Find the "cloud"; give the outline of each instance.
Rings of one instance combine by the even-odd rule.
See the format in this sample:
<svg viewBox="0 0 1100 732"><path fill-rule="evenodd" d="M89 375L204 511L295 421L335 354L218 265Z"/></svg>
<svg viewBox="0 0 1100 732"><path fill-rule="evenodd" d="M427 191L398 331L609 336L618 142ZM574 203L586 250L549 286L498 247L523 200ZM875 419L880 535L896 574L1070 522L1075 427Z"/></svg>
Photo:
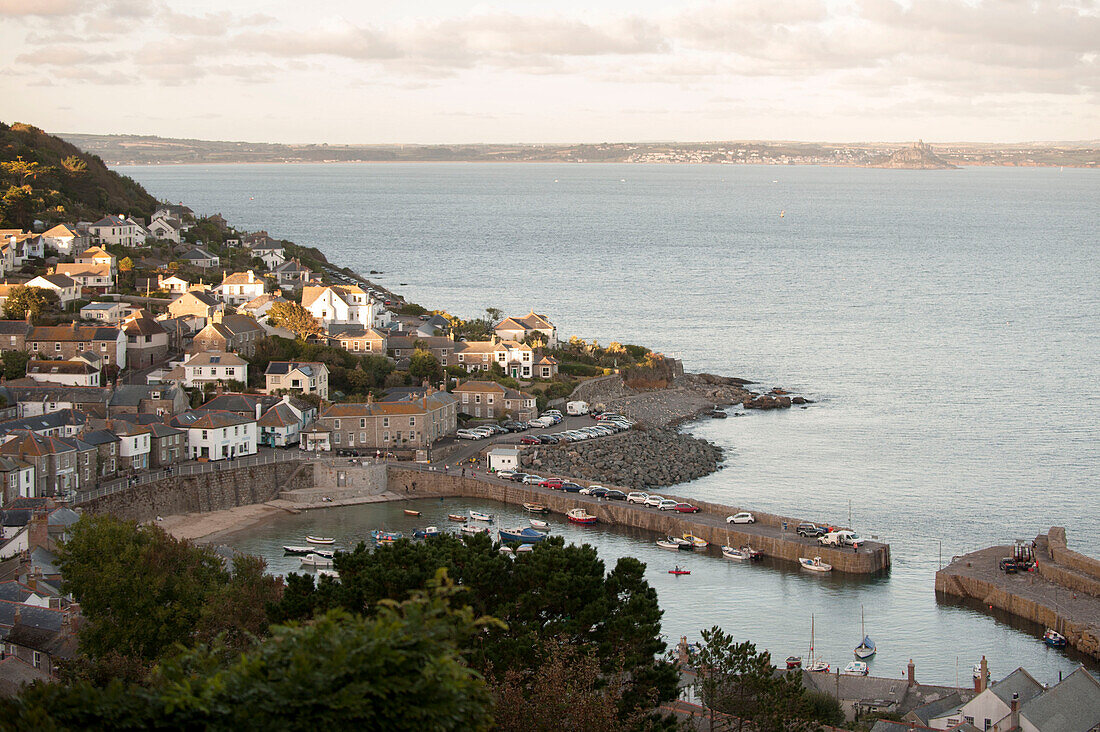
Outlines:
<svg viewBox="0 0 1100 732"><path fill-rule="evenodd" d="M15 62L40 66L77 66L85 64L101 64L119 59L122 54L114 53L97 53L78 46L67 45L40 46L32 51L17 56Z"/></svg>
<svg viewBox="0 0 1100 732"><path fill-rule="evenodd" d="M79 0L0 0L0 17L45 16L69 16L81 12L84 4Z"/></svg>

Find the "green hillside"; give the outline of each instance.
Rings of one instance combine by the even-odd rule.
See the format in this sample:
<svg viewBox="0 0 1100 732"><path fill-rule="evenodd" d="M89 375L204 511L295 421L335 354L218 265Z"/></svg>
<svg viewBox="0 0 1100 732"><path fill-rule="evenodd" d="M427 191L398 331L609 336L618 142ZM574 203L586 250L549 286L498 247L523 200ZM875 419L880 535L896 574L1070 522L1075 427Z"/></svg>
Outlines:
<svg viewBox="0 0 1100 732"><path fill-rule="evenodd" d="M156 199L148 193L134 180L110 171L98 156L84 152L73 145L30 125L16 123L9 126L0 121L0 228L15 228L30 229L35 219L40 219L49 225L80 220L96 220L109 213L149 217L156 206Z"/></svg>

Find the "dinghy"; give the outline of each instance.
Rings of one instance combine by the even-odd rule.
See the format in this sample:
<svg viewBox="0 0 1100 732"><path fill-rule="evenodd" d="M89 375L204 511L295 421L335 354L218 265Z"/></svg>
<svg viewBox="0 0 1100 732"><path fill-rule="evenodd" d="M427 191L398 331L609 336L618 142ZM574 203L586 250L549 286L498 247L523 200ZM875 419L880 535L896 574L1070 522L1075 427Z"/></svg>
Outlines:
<svg viewBox="0 0 1100 732"><path fill-rule="evenodd" d="M815 557L812 559L801 557L798 560L802 568L810 571L821 572L828 572L832 570L832 565L826 563L819 557Z"/></svg>
<svg viewBox="0 0 1100 732"><path fill-rule="evenodd" d="M529 522L533 528L542 531L550 531L551 529L550 525L545 521L537 519L529 519Z"/></svg>
<svg viewBox="0 0 1100 732"><path fill-rule="evenodd" d="M335 543L335 538L329 537L307 536L306 541L311 544L315 544L330 545Z"/></svg>

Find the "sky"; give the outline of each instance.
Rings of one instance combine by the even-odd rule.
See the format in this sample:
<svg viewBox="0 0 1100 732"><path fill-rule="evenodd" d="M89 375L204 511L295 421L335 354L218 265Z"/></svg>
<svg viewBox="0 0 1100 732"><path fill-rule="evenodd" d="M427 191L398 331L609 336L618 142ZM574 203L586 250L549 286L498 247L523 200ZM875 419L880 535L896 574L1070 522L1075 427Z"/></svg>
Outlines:
<svg viewBox="0 0 1100 732"><path fill-rule="evenodd" d="M264 142L389 143L675 141L770 139L821 141L973 141L1096 140L1100 136L1100 0L608 0L512 1L236 0L0 0L0 121L27 122L52 132L131 134Z"/></svg>

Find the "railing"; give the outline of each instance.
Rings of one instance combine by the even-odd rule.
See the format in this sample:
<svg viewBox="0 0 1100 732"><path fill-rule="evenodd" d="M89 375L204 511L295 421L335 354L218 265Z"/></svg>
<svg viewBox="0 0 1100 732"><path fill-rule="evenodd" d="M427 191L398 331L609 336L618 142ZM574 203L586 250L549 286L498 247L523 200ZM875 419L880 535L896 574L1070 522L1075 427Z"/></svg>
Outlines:
<svg viewBox="0 0 1100 732"><path fill-rule="evenodd" d="M76 492L72 505L77 505L138 486L172 477L190 476L200 474L233 470L240 468L311 459L297 449L285 451L264 449L253 455L211 462L187 462L130 476L102 482L94 489Z"/></svg>

